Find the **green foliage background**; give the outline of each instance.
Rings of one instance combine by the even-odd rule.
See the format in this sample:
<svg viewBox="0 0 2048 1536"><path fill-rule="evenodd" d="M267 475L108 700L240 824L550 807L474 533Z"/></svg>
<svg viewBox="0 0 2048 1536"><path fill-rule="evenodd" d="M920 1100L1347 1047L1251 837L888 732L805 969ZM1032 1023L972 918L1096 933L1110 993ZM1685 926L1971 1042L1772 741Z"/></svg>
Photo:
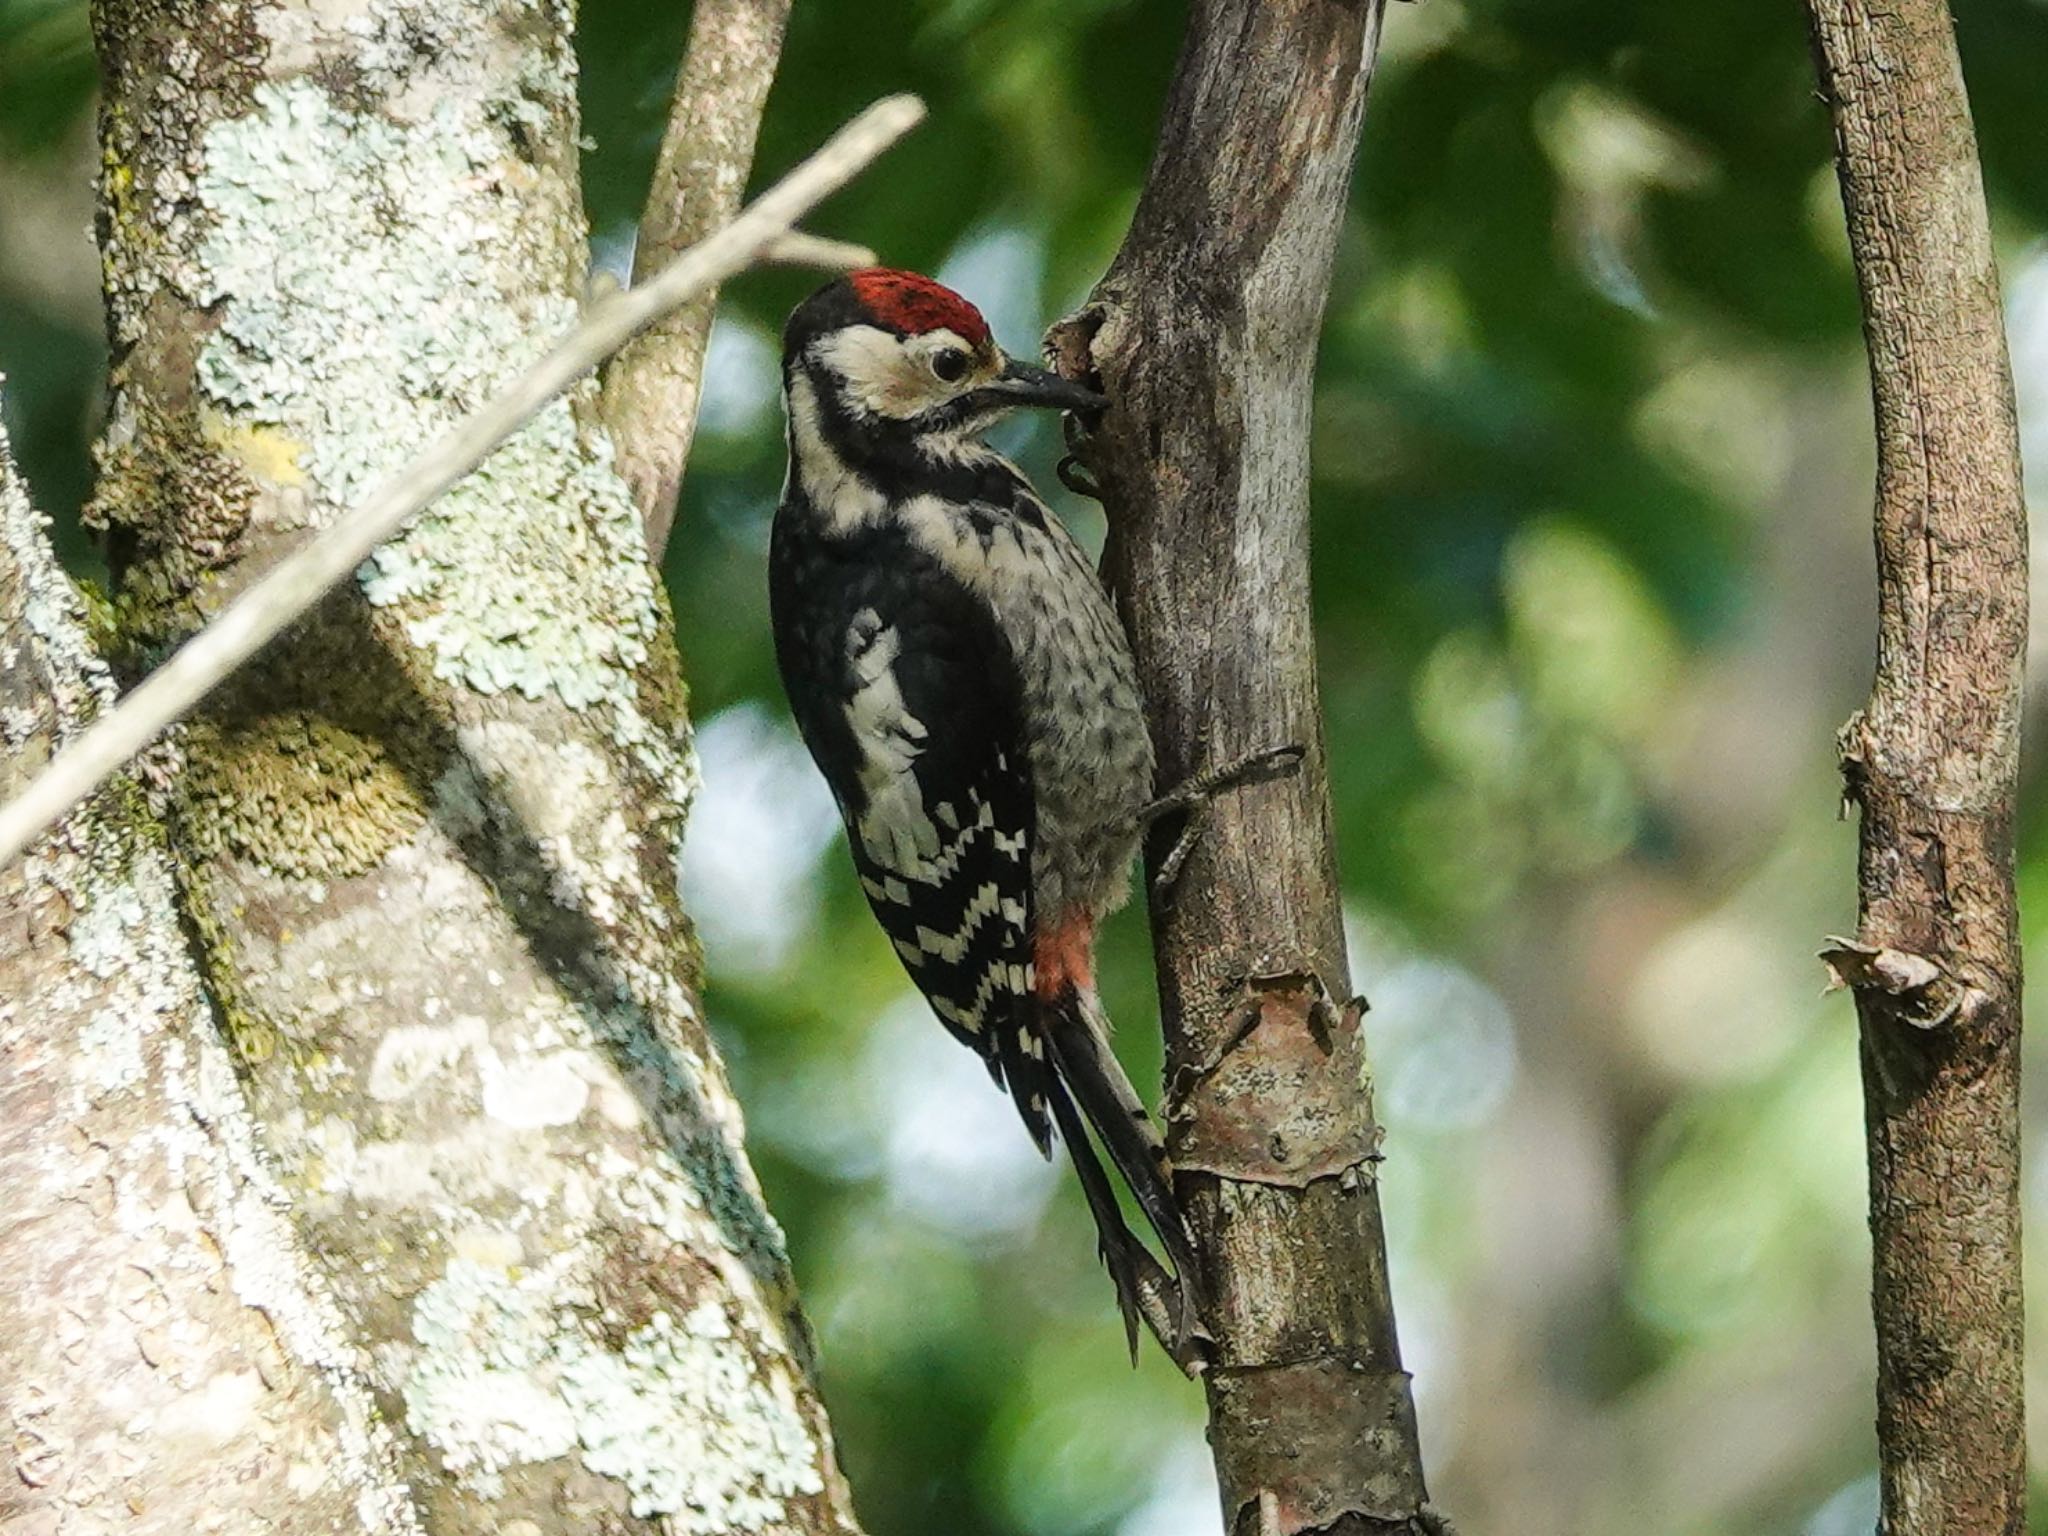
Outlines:
<svg viewBox="0 0 2048 1536"><path fill-rule="evenodd" d="M1652 0L1426 0L1392 7L1321 357L1315 473L1316 577L1341 850L1389 1146L1385 1183L1401 1312L1440 1498L1472 1532L1849 1536L1875 1524L1859 1106L1849 1005L1820 997L1816 947L1853 924L1853 829L1837 820L1831 733L1867 684L1870 652L1869 439L1853 289L1798 4L1679 6ZM707 785L691 860L713 968L712 1001L819 1332L844 1459L876 1536L1199 1536L1215 1529L1195 1391L1154 1360L1129 1371L1078 1198L1031 1157L1009 1111L906 999L782 721L766 638L762 551L782 468L772 337L810 278L762 272L730 290L669 577L705 740ZM1165 0L799 0L756 179L772 177L875 95L919 91L934 119L814 224L960 282L1019 351L1100 273L1136 196L1182 16ZM0 360L15 443L74 555L103 365L89 238L91 48L78 0L0 0ZM2005 268L2030 448L2048 449L2048 8L2036 0L1970 0L1958 16ZM601 257L618 262L649 171L688 10L585 0L587 195ZM1135 1075L1156 1082L1157 1050L1142 919L1127 914L1113 936L1107 984ZM2048 883L2048 829L2030 792L2021 824L2026 893ZM1018 451L1043 474L1051 443L1019 434Z"/></svg>

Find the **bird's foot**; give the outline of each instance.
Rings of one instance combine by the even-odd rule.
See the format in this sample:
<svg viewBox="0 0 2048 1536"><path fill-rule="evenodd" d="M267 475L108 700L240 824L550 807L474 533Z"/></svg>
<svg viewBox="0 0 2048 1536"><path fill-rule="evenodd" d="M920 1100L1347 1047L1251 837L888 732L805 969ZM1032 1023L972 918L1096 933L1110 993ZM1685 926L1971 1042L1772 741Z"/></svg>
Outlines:
<svg viewBox="0 0 2048 1536"><path fill-rule="evenodd" d="M1079 415L1069 412L1063 416L1063 434L1068 452L1056 465L1056 473L1062 484L1071 492L1099 502L1103 499L1099 484L1087 468L1084 461L1090 436L1089 428Z"/></svg>
<svg viewBox="0 0 2048 1536"><path fill-rule="evenodd" d="M1171 891L1208 817L1213 800L1226 790L1275 779L1298 770L1307 750L1299 742L1256 752L1226 764L1198 771L1166 794L1155 799L1136 814L1140 827L1150 827L1169 815L1184 814L1184 822L1166 856L1160 862L1151 881L1154 894L1163 900Z"/></svg>
<svg viewBox="0 0 2048 1536"><path fill-rule="evenodd" d="M1207 1366L1215 1340L1198 1311L1197 1294L1189 1278L1173 1276L1140 1246L1133 1272L1119 1282L1119 1304L1124 1312L1134 1366L1137 1362L1136 1326L1139 1318L1184 1375L1196 1379Z"/></svg>

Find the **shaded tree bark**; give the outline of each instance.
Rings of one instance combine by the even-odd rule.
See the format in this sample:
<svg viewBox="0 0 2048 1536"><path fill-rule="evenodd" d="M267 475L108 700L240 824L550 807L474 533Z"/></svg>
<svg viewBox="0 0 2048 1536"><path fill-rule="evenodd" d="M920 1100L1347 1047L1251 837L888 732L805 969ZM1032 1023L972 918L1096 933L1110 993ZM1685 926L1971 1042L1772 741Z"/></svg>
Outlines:
<svg viewBox="0 0 2048 1536"><path fill-rule="evenodd" d="M1227 1525L1235 1533L1394 1533L1430 1524L1409 1381L1399 1356L1375 1177L1380 1144L1367 1086L1360 1006L1350 1002L1310 614L1308 454L1315 350L1381 25L1380 0L1195 0L1146 186L1127 241L1087 307L1054 330L1049 346L1065 372L1099 377L1114 402L1083 453L1111 515L1109 570L1134 642L1165 787L1264 748L1301 742L1309 751L1299 775L1228 792L1213 805L1177 881L1152 906L1166 1039L1168 1145L1205 1264L1215 1348L1204 1376Z"/></svg>
<svg viewBox="0 0 2048 1536"><path fill-rule="evenodd" d="M1826 952L1838 979L1854 988L1860 1022L1870 1171L1883 1525L1889 1536L2021 1532L2025 1521L2018 1089L2021 985L2012 843L2027 610L2026 529L2009 363L1977 150L1948 6L1940 0L1869 6L1862 0L1808 0L1819 76L1833 119L1840 182L1862 298L1877 427L1878 654L1871 699L1840 735L1847 794L1861 807L1859 935Z"/></svg>
<svg viewBox="0 0 2048 1536"><path fill-rule="evenodd" d="M432 1531L844 1532L852 1528L781 1243L742 1152L739 1115L696 1006L696 949L675 889L676 856L694 767L668 618L631 498L594 431L594 385L547 410L193 717L168 796L182 906L278 1178L411 1496L405 1517ZM116 624L129 664L144 665L188 634L266 566L513 376L572 321L584 262L568 8L495 0L353 10L261 0L104 0L94 15L105 75L101 228L115 386L94 511L117 571Z"/></svg>

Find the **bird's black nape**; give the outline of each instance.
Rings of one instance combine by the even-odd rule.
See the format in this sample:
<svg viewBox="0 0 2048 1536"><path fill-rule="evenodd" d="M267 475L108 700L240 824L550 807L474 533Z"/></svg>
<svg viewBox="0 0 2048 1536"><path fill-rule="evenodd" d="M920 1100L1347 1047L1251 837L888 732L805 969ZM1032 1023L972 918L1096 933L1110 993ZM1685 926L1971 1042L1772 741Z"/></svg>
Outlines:
<svg viewBox="0 0 2048 1536"><path fill-rule="evenodd" d="M785 323L782 340L785 361L793 359L818 338L854 325L874 323L845 277L840 277L820 287L792 310Z"/></svg>

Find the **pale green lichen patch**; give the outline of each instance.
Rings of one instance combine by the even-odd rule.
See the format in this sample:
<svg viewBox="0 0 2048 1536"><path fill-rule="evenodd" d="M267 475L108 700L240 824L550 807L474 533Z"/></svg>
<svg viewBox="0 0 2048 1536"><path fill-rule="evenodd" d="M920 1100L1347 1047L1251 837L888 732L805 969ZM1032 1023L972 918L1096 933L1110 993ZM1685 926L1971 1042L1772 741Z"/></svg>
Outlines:
<svg viewBox="0 0 2048 1536"><path fill-rule="evenodd" d="M503 1492L502 1473L512 1466L566 1455L577 1445L576 1418L558 1391L556 1296L547 1284L515 1282L507 1273L458 1258L413 1303L413 1335L419 1351L403 1388L409 1425L435 1447L447 1468L490 1497Z"/></svg>
<svg viewBox="0 0 2048 1536"><path fill-rule="evenodd" d="M817 1446L792 1400L761 1382L718 1304L706 1300L678 1321L664 1311L630 1335L617 1353L585 1349L564 1364L562 1393L576 1415L587 1465L626 1484L636 1515L665 1515L676 1532L703 1533L761 1529L783 1519L789 1499L822 1491Z"/></svg>
<svg viewBox="0 0 2048 1536"><path fill-rule="evenodd" d="M459 1257L414 1301L413 1333L417 1351L402 1391L410 1426L437 1449L445 1466L488 1497L503 1487L503 1473L520 1464L563 1456L580 1445L586 1465L626 1486L635 1516L665 1516L668 1530L687 1536L763 1529L785 1520L790 1499L823 1491L819 1447L785 1386L765 1384L719 1303L706 1298L680 1317L658 1313L612 1348L590 1335L572 1290L546 1274L519 1276Z"/></svg>
<svg viewBox="0 0 2048 1536"><path fill-rule="evenodd" d="M116 883L97 893L94 901L75 916L67 932L74 961L92 974L105 979L119 975L133 958L133 933L144 925L146 914L138 892L129 884Z"/></svg>
<svg viewBox="0 0 2048 1536"><path fill-rule="evenodd" d="M607 755L574 738L551 740L521 721L486 720L459 733L462 756L437 788L437 805L446 807L453 820L442 823L452 834L466 820L472 832L485 825L493 811L517 824L519 838L531 842L543 856L549 872L549 895L558 905L577 911L609 931L627 916L621 900L630 901L633 915L654 925L666 925L668 912L633 889L639 873L634 858L636 843L623 812L637 797ZM487 785L475 777L480 767L491 774Z"/></svg>
<svg viewBox="0 0 2048 1536"><path fill-rule="evenodd" d="M77 1048L100 1093L109 1093L141 1083L145 1070L142 1036L119 1009L101 1009L80 1029L76 1038Z"/></svg>
<svg viewBox="0 0 2048 1536"><path fill-rule="evenodd" d="M198 193L213 222L201 255L224 313L197 360L200 384L216 402L284 433L325 507L351 506L538 356L576 317L567 298L504 293L509 252L537 239L508 183L504 101L445 99L418 125L340 108L317 85L305 80L259 87L253 114L212 128ZM637 671L660 624L635 511L600 442L584 437L567 402L558 400L362 568L361 587L373 605L394 609L438 676L481 693L556 698L579 709L607 702L639 722Z"/></svg>

